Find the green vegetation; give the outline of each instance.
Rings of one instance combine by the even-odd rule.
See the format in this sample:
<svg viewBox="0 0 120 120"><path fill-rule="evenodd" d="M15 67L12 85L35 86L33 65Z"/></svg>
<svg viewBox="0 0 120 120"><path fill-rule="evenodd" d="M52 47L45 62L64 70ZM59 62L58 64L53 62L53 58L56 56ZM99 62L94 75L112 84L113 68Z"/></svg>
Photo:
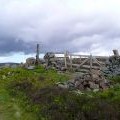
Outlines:
<svg viewBox="0 0 120 120"><path fill-rule="evenodd" d="M67 75L61 75L57 74L57 72L53 70L46 71L45 69L41 67L38 67L34 70L28 70L20 68L13 69L9 68L5 68L0 70L0 110L0 120L36 120L42 118L39 113L39 115L37 115L38 113L37 113L39 105L33 105L30 102L31 99L27 96L31 94L31 96L35 94L33 93L39 89L46 88L54 86L56 82L61 82L67 80L68 80L69 76Z"/></svg>
<svg viewBox="0 0 120 120"><path fill-rule="evenodd" d="M113 87L113 88L106 90L102 92L85 92L82 94L78 93L80 92L64 90L59 88L54 85L58 82L62 82L67 80L71 77L70 76L66 74L59 74L54 70L47 70L47 71L42 67L38 67L34 70L28 70L20 68L13 69L9 68L7 68L0 70L0 120L57 120L94 120L106 120L106 119L110 120L114 120L114 119L118 120L120 117L120 86L119 81L120 81L119 77L114 78L110 79L112 80L116 83Z"/></svg>
<svg viewBox="0 0 120 120"><path fill-rule="evenodd" d="M114 82L116 83L120 83L120 76L115 76L111 78L108 79L110 79Z"/></svg>

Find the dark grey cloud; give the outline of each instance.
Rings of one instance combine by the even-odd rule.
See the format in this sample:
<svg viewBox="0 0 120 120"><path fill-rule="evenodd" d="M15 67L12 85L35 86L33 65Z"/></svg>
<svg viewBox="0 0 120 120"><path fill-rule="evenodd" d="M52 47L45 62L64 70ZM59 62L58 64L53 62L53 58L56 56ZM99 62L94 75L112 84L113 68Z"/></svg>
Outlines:
<svg viewBox="0 0 120 120"><path fill-rule="evenodd" d="M16 39L16 38L11 37L7 37L3 36L5 37L0 37L0 55L9 55L9 53L20 52L24 52L26 54L33 53L34 52L35 44L30 42L31 43L24 42L24 40L19 40L21 39L17 40Z"/></svg>
<svg viewBox="0 0 120 120"><path fill-rule="evenodd" d="M119 49L120 39L120 22L119 24L120 17L120 10L119 6L120 4L119 0L113 1L115 0L105 0L107 1L101 0L65 0L67 1L59 0L50 0L52 1L44 0L25 0L27 1L21 0L1 0L0 3L0 55L16 52L23 52L27 54L35 52L35 44L40 43L41 47L41 52L54 51L63 51L67 50L71 52L83 52L97 54L105 54L109 53L113 49Z"/></svg>

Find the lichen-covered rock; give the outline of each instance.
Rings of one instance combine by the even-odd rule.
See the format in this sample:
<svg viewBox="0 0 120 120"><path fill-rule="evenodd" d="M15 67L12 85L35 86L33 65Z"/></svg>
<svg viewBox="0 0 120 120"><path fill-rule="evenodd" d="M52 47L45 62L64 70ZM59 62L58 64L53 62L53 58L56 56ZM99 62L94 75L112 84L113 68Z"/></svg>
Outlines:
<svg viewBox="0 0 120 120"><path fill-rule="evenodd" d="M46 69L51 69L49 68L56 69L58 71L59 71L63 72L67 70L65 67L65 65L64 60L60 60L56 58L54 53L50 52L49 52L45 54L44 58L46 66L45 65Z"/></svg>
<svg viewBox="0 0 120 120"><path fill-rule="evenodd" d="M26 66L28 66L35 65L36 59L33 57L29 57L31 58L27 58L26 61Z"/></svg>
<svg viewBox="0 0 120 120"><path fill-rule="evenodd" d="M58 84L58 87L69 89L72 90L70 89L74 89L84 91L93 91L104 90L110 88L112 84L109 80L105 79L105 77L100 73L102 72L98 71L93 70L92 73L80 75L82 76L78 77L77 77L73 80L69 80L71 81L65 82L61 87L61 82L59 86Z"/></svg>
<svg viewBox="0 0 120 120"><path fill-rule="evenodd" d="M30 66L26 68L29 70L34 70L35 68L35 66Z"/></svg>
<svg viewBox="0 0 120 120"><path fill-rule="evenodd" d="M106 68L105 66L102 70L104 76L106 77L110 77L111 75L111 77L115 76L120 75L120 56L111 56L107 62L106 63Z"/></svg>

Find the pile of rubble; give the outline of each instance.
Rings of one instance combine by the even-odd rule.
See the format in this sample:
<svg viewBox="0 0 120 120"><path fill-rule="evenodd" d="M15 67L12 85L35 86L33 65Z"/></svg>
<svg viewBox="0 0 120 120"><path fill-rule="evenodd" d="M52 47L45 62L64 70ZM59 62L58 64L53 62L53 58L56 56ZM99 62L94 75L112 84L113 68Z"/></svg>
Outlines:
<svg viewBox="0 0 120 120"><path fill-rule="evenodd" d="M116 76L120 76L120 56L114 56L110 57L108 61L106 63L106 67L102 68L104 69L102 70L105 77L112 76L110 77Z"/></svg>
<svg viewBox="0 0 120 120"><path fill-rule="evenodd" d="M99 72L101 71L96 71L92 70L92 75L91 73L87 74L84 74L79 77L76 77L75 79L67 81L68 82L62 83L58 83L58 85L57 83L58 87L65 89L69 89L73 90L73 89L77 90L86 91L84 90L91 91L95 91L104 90L109 88L113 85L112 84L109 80L105 79L105 77Z"/></svg>
<svg viewBox="0 0 120 120"><path fill-rule="evenodd" d="M57 70L58 71L66 71L66 68L64 66L64 60L60 60L56 59L55 54L51 52L49 52L45 54L44 59L45 61L45 65L46 69L52 68Z"/></svg>

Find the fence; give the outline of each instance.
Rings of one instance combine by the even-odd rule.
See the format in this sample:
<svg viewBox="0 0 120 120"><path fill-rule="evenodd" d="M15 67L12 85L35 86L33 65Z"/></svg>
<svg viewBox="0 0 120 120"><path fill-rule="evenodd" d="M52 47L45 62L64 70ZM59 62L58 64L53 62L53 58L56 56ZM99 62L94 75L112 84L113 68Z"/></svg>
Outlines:
<svg viewBox="0 0 120 120"><path fill-rule="evenodd" d="M89 70L96 69L100 70L101 68L105 66L105 64L106 60L110 57L104 56L100 56L84 55L72 54L68 52L63 52L65 53L59 52L57 52L56 54L55 52L56 58L57 59L61 60L60 59L64 60L64 65L65 65L64 67L68 69L68 68L75 69L73 68L78 69ZM59 56L60 53L62 56Z"/></svg>

